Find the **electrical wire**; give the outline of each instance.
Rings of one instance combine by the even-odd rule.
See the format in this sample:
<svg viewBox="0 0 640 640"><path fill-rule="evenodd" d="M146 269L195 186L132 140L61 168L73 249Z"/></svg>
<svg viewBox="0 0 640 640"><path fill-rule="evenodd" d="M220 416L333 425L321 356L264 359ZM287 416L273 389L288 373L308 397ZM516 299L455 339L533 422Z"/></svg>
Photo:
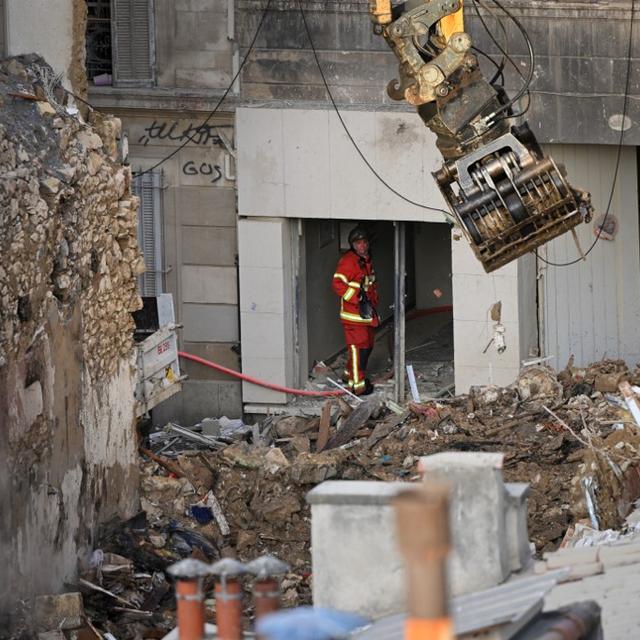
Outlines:
<svg viewBox="0 0 640 640"><path fill-rule="evenodd" d="M524 38L529 54L529 70L528 75L522 87L516 96L503 106L493 115L497 115L507 110L527 93L533 78L535 67L535 55L532 43L526 30L519 20L507 9L501 4L500 0L493 0L491 1L507 15L520 31ZM506 54L509 59L521 77L523 77L517 66L511 57ZM481 0L473 0L474 5L476 1L483 6Z"/></svg>
<svg viewBox="0 0 640 640"><path fill-rule="evenodd" d="M486 32L502 54L502 59L499 68L503 70L505 66L505 62L509 57L507 52L508 46L508 35L505 27L490 7L486 7L487 12L494 18L502 30L503 32L505 42L504 47L501 46L486 23L482 15L480 14L476 0L472 0L475 11ZM496 73L489 84L493 84L497 77Z"/></svg>
<svg viewBox="0 0 640 640"><path fill-rule="evenodd" d="M378 180L389 190L404 201L408 203L423 209L443 214L452 225L456 223L451 213L443 209L422 204L411 199L403 195L390 185L378 172L372 165L361 150L348 128L336 103L321 65L301 1L297 0L298 7L301 15L312 52L326 91L339 120L347 136L358 154L364 163Z"/></svg>
<svg viewBox="0 0 640 640"><path fill-rule="evenodd" d="M636 0L632 0L630 12L631 12L627 53L627 67L624 98L619 142L617 148L617 155L614 173L611 188L605 213L603 220L598 230L595 238L588 250L580 257L565 263L557 263L549 261L539 255L537 250L534 251L537 258L547 265L555 267L568 267L583 261L592 251L600 239L601 233L605 225L610 212L618 177L621 159L625 129L625 122L627 115L629 100L629 93L631 77L631 63L633 47L634 19Z"/></svg>
<svg viewBox="0 0 640 640"><path fill-rule="evenodd" d="M503 74L504 66L500 63L496 62L490 55L476 46L472 46L472 50L476 52L481 55L498 69L489 83L494 86L498 79L501 79L501 86L504 86L504 72Z"/></svg>
<svg viewBox="0 0 640 640"><path fill-rule="evenodd" d="M240 75L254 47L266 17L270 9L272 0L267 0L266 5L261 17L255 33L247 51L241 62L237 71L215 106L200 126L194 130L193 134L186 139L182 144L177 147L168 155L146 170L132 174L134 178L142 176L154 170L172 158L191 142L200 132L202 127L206 126L211 119L218 110L232 89L236 81Z"/></svg>

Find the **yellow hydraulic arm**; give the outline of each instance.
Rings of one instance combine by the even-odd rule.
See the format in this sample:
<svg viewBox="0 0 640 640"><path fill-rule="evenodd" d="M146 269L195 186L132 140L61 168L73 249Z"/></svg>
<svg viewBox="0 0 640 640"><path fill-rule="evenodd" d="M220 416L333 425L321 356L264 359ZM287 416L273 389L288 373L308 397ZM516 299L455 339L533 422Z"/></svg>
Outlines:
<svg viewBox="0 0 640 640"><path fill-rule="evenodd" d="M370 11L374 32L384 37L399 61L398 78L388 83L387 92L392 99L407 102L417 107L420 117L436 135L437 145L445 160L442 168L433 175L448 205L486 271L492 271L571 229L591 216L590 194L569 186L564 168L545 156L528 125L515 123L514 101L509 99L503 88L489 83L483 76L468 33L464 31L463 0L408 0L396 5L390 0L370 0Z"/></svg>

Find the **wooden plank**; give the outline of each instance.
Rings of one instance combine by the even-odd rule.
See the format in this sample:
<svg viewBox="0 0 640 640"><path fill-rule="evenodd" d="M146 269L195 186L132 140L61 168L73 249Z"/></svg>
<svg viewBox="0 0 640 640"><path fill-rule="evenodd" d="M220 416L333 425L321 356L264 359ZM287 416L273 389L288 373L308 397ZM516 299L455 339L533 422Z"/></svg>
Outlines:
<svg viewBox="0 0 640 640"><path fill-rule="evenodd" d="M329 439L329 431L331 416L331 411L334 403L330 400L327 400L323 406L320 418L319 426L318 439L316 447L316 451L319 452L323 451L326 446Z"/></svg>
<svg viewBox="0 0 640 640"><path fill-rule="evenodd" d="M332 449L343 445L349 442L363 425L367 422L375 409L379 406L379 402L377 398L370 398L358 406L345 420L341 428L329 441L326 446L326 449Z"/></svg>

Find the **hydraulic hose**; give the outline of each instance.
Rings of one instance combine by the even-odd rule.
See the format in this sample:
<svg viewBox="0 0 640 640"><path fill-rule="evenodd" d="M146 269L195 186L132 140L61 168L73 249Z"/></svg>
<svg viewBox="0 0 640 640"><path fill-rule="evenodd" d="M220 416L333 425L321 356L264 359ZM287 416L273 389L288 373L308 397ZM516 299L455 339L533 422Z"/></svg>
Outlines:
<svg viewBox="0 0 640 640"><path fill-rule="evenodd" d="M242 373L228 368L216 363L179 350L178 355L181 357L214 369L226 374L240 379L255 385L281 392L289 394L311 397L332 397L344 395L344 391L339 390L331 391L315 391L294 389L264 381Z"/></svg>

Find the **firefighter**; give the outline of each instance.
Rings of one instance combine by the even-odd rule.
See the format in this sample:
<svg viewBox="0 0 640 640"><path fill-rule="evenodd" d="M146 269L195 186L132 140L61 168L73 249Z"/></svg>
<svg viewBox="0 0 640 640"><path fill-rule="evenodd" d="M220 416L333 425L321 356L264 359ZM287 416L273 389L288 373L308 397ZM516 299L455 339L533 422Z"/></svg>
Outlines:
<svg viewBox="0 0 640 640"><path fill-rule="evenodd" d="M345 381L353 392L358 395L365 395L373 392L373 386L366 376L367 363L374 344L374 328L379 325L379 318L376 309L378 302L377 286L369 250L369 238L365 229L357 225L349 234L348 239L350 249L340 259L333 277L332 288L340 298L340 319L343 326L348 355L347 366L344 376Z"/></svg>

